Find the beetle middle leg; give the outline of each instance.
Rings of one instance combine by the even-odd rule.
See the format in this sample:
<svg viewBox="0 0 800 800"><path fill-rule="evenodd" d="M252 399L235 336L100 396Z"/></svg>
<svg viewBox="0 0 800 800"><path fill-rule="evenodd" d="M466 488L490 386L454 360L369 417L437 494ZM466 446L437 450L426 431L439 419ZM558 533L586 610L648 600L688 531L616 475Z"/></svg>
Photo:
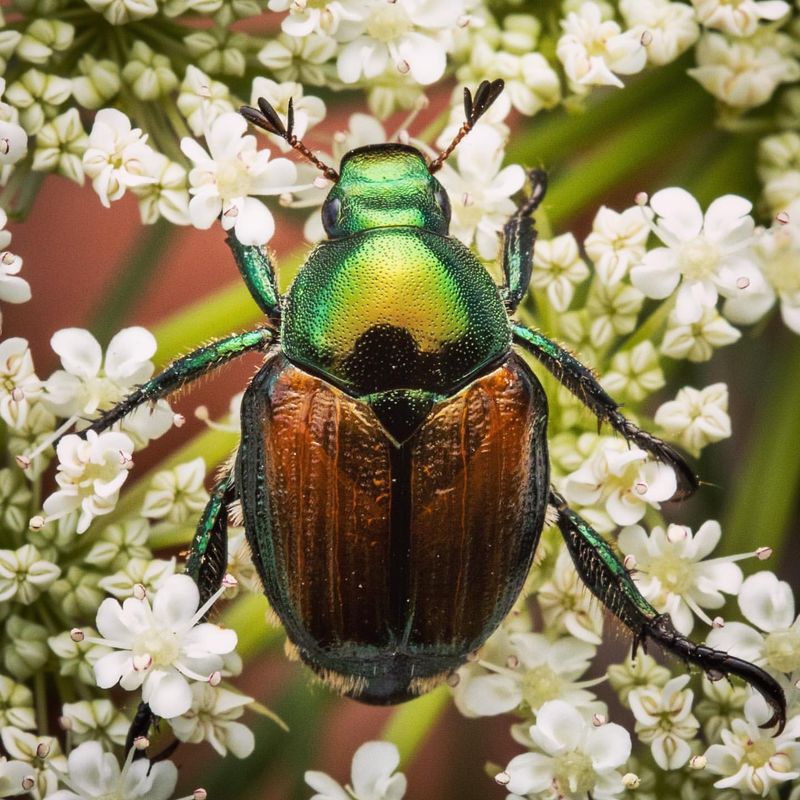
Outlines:
<svg viewBox="0 0 800 800"><path fill-rule="evenodd" d="M532 216L545 196L547 185L547 174L541 170L532 170L529 174L531 185L531 193L508 220L503 229L503 270L505 279L504 298L509 313L513 313L527 290L532 270L534 245L537 237L537 233Z"/></svg>
<svg viewBox="0 0 800 800"><path fill-rule="evenodd" d="M649 641L655 642L668 652L700 668L714 681L731 674L740 677L760 692L773 711L773 715L762 727L778 726L777 735L783 730L786 722L786 702L784 694L776 680L764 670L748 662L723 652L694 642L680 634L674 627L669 614L660 614L641 594L625 568L604 538L568 507L563 497L551 491L550 502L557 512L557 523L581 579L606 608L626 625L634 634L634 655L640 645L644 650Z"/></svg>
<svg viewBox="0 0 800 800"><path fill-rule="evenodd" d="M641 429L619 412L619 406L602 387L593 373L569 352L542 334L514 321L512 327L514 343L519 345L539 361L597 417L600 422L607 422L628 441L655 457L659 461L672 467L676 474L677 489L673 499L685 499L699 487L697 476L676 450L664 441Z"/></svg>

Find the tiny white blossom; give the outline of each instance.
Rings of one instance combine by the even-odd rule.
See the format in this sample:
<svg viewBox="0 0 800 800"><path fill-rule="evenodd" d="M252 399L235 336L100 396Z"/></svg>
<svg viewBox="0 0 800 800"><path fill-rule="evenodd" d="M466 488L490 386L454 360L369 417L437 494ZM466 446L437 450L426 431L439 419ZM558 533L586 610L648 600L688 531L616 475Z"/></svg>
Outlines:
<svg viewBox="0 0 800 800"><path fill-rule="evenodd" d="M331 34L335 33L340 21L344 19L348 20L357 19L355 15L347 10L347 3L334 1L319 3L310 3L306 0L269 0L268 7L271 11L280 12L288 11L290 13L281 21L281 27L286 35L294 38L301 39L306 37L313 33L322 34Z"/></svg>
<svg viewBox="0 0 800 800"><path fill-rule="evenodd" d="M57 444L58 468L56 480L60 488L43 502L43 507L49 521L57 519L77 509L81 509L76 532L84 533L94 517L110 513L116 505L120 489L132 466L133 443L127 435L119 432L105 432L99 435L93 431L89 431L85 440L74 434L65 435Z"/></svg>
<svg viewBox="0 0 800 800"><path fill-rule="evenodd" d="M438 176L449 195L452 211L450 233L468 246L474 241L480 257L488 260L496 257L499 246L499 233L516 206L510 198L524 186L525 173L522 167L516 164L503 167L504 143L497 130L489 126L478 126L460 146L457 152L457 170L447 163Z"/></svg>
<svg viewBox="0 0 800 800"><path fill-rule="evenodd" d="M159 12L156 0L85 0L92 9L100 13L113 25L121 25L153 16Z"/></svg>
<svg viewBox="0 0 800 800"><path fill-rule="evenodd" d="M16 304L27 302L31 297L30 286L27 281L18 276L23 264L22 258L12 253L7 249L11 242L11 233L6 230L7 218L6 212L0 209L0 301ZM3 319L0 314L0 325Z"/></svg>
<svg viewBox="0 0 800 800"><path fill-rule="evenodd" d="M176 225L190 225L189 212L189 197L187 185L187 172L184 167L154 150L145 163L145 172L154 178L154 182L132 188L133 193L139 198L140 215L143 224L152 224L161 216Z"/></svg>
<svg viewBox="0 0 800 800"><path fill-rule="evenodd" d="M147 591L155 591L161 588L167 579L175 573L176 561L174 557L166 560L134 557L127 561L121 570L113 574L102 577L99 581L99 587L113 596L121 600L130 597L136 585L144 586Z"/></svg>
<svg viewBox="0 0 800 800"><path fill-rule="evenodd" d="M551 641L543 634L516 632L508 637L508 654L505 664L499 665L484 661L479 662L487 671L477 675L469 673L458 685L459 709L467 716L486 716L506 713L517 708L524 702L531 710L536 711L547 701L560 699L581 710L588 716L604 707L587 688L598 681L577 681L588 669L595 652L595 646L571 637L565 637Z"/></svg>
<svg viewBox="0 0 800 800"><path fill-rule="evenodd" d="M0 727L11 726L24 730L30 730L36 728L33 706L34 699L31 691L24 683L18 683L4 675L0 675Z"/></svg>
<svg viewBox="0 0 800 800"><path fill-rule="evenodd" d="M364 0L357 2L349 1L347 5L353 16L344 30L340 28L337 38L344 43L337 57L337 68L340 79L345 83L354 83L362 77L369 79L378 77L392 65L400 74L409 74L417 83L425 85L433 83L441 78L446 68L446 54L453 48L453 33L465 11L465 0L452 0L443 3L439 0L396 0L388 4L385 0Z"/></svg>
<svg viewBox="0 0 800 800"><path fill-rule="evenodd" d="M136 751L132 747L121 770L116 756L103 750L99 742L92 741L84 743L73 749L68 758L68 769L61 777L61 782L68 786L68 790L60 790L48 796L47 800L169 800L177 782L177 769L173 763L167 760L151 763L146 759L132 760Z"/></svg>
<svg viewBox="0 0 800 800"><path fill-rule="evenodd" d="M724 776L713 784L718 789L732 788L746 793L767 796L772 788L788 781L793 781L800 777L800 742L796 741L800 733L800 716L791 717L781 735L775 736L758 726L768 719L770 713L762 696L754 694L745 703L745 719L737 718L732 721L730 730L725 729L721 731L722 744L712 745L705 754L709 771Z"/></svg>
<svg viewBox="0 0 800 800"><path fill-rule="evenodd" d="M704 362L711 358L715 349L734 343L741 338L741 333L726 321L715 308L704 308L700 318L696 322L683 324L679 322L674 312L670 313L668 324L660 349L663 354L674 359L687 359L693 362Z"/></svg>
<svg viewBox="0 0 800 800"><path fill-rule="evenodd" d="M683 3L666 0L621 0L619 4L620 10L629 28L635 28L642 33L647 32L649 40L646 46L648 62L655 65L663 65L673 61L697 41L700 30L693 10Z"/></svg>
<svg viewBox="0 0 800 800"><path fill-rule="evenodd" d="M109 207L111 202L120 199L128 188L153 182L154 178L146 173L146 164L152 151L146 142L147 135L137 128L132 128L129 118L117 109L105 108L97 112L89 137L88 146L83 157L83 167L103 205Z"/></svg>
<svg viewBox="0 0 800 800"><path fill-rule="evenodd" d="M762 36L757 38L732 41L720 34L710 33L702 36L695 52L698 66L686 71L693 77L709 92L723 102L735 108L746 109L756 107L767 102L781 83L794 81L800 78L800 63L790 55L794 46L791 39L785 34L775 33L770 37Z"/></svg>
<svg viewBox="0 0 800 800"><path fill-rule="evenodd" d="M188 65L176 103L179 110L186 120L194 136L199 137L209 130L216 119L223 114L235 111L229 88L224 83L212 79L194 65Z"/></svg>
<svg viewBox="0 0 800 800"><path fill-rule="evenodd" d="M617 525L634 525L644 516L647 506L658 508L661 501L669 499L674 493L677 485L674 471L669 466L650 460L645 452L618 439L604 438L595 452L580 468L569 475L562 481L563 492L568 501L583 506L601 506L612 522ZM609 524L597 526L609 531Z"/></svg>
<svg viewBox="0 0 800 800"><path fill-rule="evenodd" d="M709 646L728 651L739 657L784 673L793 673L800 670L800 617L796 617L794 597L790 585L778 579L773 572L763 571L750 576L743 582L738 598L738 603L744 617L760 630L755 630L746 624L729 621L724 627L710 631L707 639Z"/></svg>
<svg viewBox="0 0 800 800"><path fill-rule="evenodd" d="M68 722L69 728L73 743L79 744L85 741L98 740L109 748L113 745L124 745L131 722L114 705L110 700L104 698L88 701L87 700L71 703L64 703L62 710L62 718Z"/></svg>
<svg viewBox="0 0 800 800"><path fill-rule="evenodd" d="M650 205L659 218L652 227L665 246L647 251L642 264L632 267L631 276L632 283L649 297L663 300L678 288L675 312L676 318L682 325L699 321L704 310L717 304L718 292L728 295L735 294L743 279L755 269L748 248L752 240L754 222L749 213L753 205L745 198L734 195L726 195L715 200L704 214L693 196L679 187L660 190L651 198Z"/></svg>
<svg viewBox="0 0 800 800"><path fill-rule="evenodd" d="M565 311L570 305L576 287L589 276L589 269L580 255L577 242L571 233L567 233L550 240L538 240L534 252L531 285L536 288L545 290L550 305L557 311Z"/></svg>
<svg viewBox="0 0 800 800"><path fill-rule="evenodd" d="M516 795L533 795L552 788L559 797L584 797L589 793L597 800L610 800L620 794L623 788L622 777L617 769L628 760L631 750L630 734L621 726L611 722L597 726L586 720L568 703L561 700L554 700L544 704L537 715L536 722L530 729L530 736L538 752L527 753L514 757L505 768L507 779L506 788Z"/></svg>
<svg viewBox="0 0 800 800"><path fill-rule="evenodd" d="M621 281L612 286L597 281L592 284L585 306L588 320L588 347L603 347L609 344L615 336L631 333L635 328L644 300L644 295L637 289Z"/></svg>
<svg viewBox="0 0 800 800"><path fill-rule="evenodd" d="M608 285L615 285L627 275L631 266L640 263L646 251L646 244L650 231L647 217L642 214L642 208L635 206L619 213L603 205L594 218L592 231L584 242L587 254L594 264L596 273L602 282Z"/></svg>
<svg viewBox="0 0 800 800"><path fill-rule="evenodd" d="M8 760L4 755L0 759L0 796L5 797L10 797L28 793L28 789L24 788L23 781L32 775L29 765L22 761L14 760Z"/></svg>
<svg viewBox="0 0 800 800"><path fill-rule="evenodd" d="M684 688L691 676L681 675L671 680L663 687L650 687L635 689L629 694L628 701L636 720L635 730L641 741L650 745L651 752L657 764L664 770L678 769L687 763L691 755L689 741L694 739L700 724L692 713L693 691Z"/></svg>
<svg viewBox="0 0 800 800"><path fill-rule="evenodd" d="M0 549L0 601L14 600L25 605L31 604L40 594L51 586L61 573L59 566L43 558L41 553L32 544L26 544L16 550Z"/></svg>
<svg viewBox="0 0 800 800"><path fill-rule="evenodd" d="M399 753L396 746L390 742L372 741L360 746L353 756L351 771L351 784L344 787L325 773L317 771L306 771L304 777L306 782L316 793L311 800L389 800L402 800L405 794L407 783L405 776L401 773L395 773L400 761Z"/></svg>
<svg viewBox="0 0 800 800"><path fill-rule="evenodd" d="M243 714L244 708L254 699L219 686L214 687L207 683L195 683L191 685L192 697L192 706L184 715L170 719L169 723L178 739L185 742L196 743L207 741L219 755L226 756L229 749L236 758L245 758L253 752L255 745L254 734L243 724L235 721Z"/></svg>
<svg viewBox="0 0 800 800"><path fill-rule="evenodd" d="M577 90L586 92L586 87L593 85L603 85L624 86L616 74L631 74L640 72L647 62L647 50L641 43L641 34L633 29L623 32L618 24L612 20L604 20L600 6L594 2L583 2L577 11L571 11L561 25L564 31L557 44L557 56L564 66L567 76Z"/></svg>
<svg viewBox="0 0 800 800"><path fill-rule="evenodd" d="M22 428L31 409L31 403L42 393L42 385L34 370L33 360L27 340L19 337L13 337L0 342L0 418L12 428Z"/></svg>
<svg viewBox="0 0 800 800"><path fill-rule="evenodd" d="M224 230L234 229L236 237L242 244L259 245L266 243L273 235L275 226L272 214L262 202L251 195L279 195L291 190L297 174L293 163L283 158L270 159L270 150L257 150L255 136L246 134L247 124L241 114L227 113L216 118L206 136L209 151L204 150L195 140L186 137L181 140L181 150L195 164L189 174L190 194L189 213L193 226L204 229L209 228L220 215Z"/></svg>
<svg viewBox="0 0 800 800"><path fill-rule="evenodd" d="M669 525L666 531L658 525L652 529L649 536L640 525L626 527L620 533L618 544L622 553L635 559L634 578L638 588L660 613L669 613L675 626L681 633L688 635L694 626L693 612L707 623L712 624L703 608L719 609L724 605L725 599L722 593L737 594L742 584L742 571L734 562L739 556L706 559L719 542L721 535L720 525L715 521L707 521L693 534L689 528L679 525Z"/></svg>
<svg viewBox="0 0 800 800"><path fill-rule="evenodd" d="M33 778L33 785L30 789L31 796L36 800L50 799L56 788L58 779L66 767L67 760L62 753L60 745L56 738L19 730L13 727L4 727L0 733L4 750L12 759L25 762L28 769L27 777Z"/></svg>
<svg viewBox="0 0 800 800"><path fill-rule="evenodd" d="M0 102L0 175L5 177L8 173L3 170L10 170L13 165L25 157L27 150L28 135L18 121L19 114L16 108L4 102ZM0 77L0 98L4 94L6 86L5 78Z"/></svg>
<svg viewBox="0 0 800 800"><path fill-rule="evenodd" d="M787 15L791 9L790 4L781 0L738 0L734 3L723 0L691 0L696 12L698 21L706 27L720 30L733 36L746 37L752 36L757 30L761 20L776 21Z"/></svg>
<svg viewBox="0 0 800 800"><path fill-rule="evenodd" d="M115 651L98 660L94 666L98 686L108 689L118 683L126 690L142 689L142 699L150 705L155 715L168 719L186 713L191 706L192 696L187 678L206 682L223 664L222 655L231 652L236 644L236 632L200 621L218 595L214 596L198 610L200 596L196 584L188 575L172 575L156 593L151 606L147 598L129 597L122 605L114 599L106 599L100 606L97 616L97 628L103 638L97 642L112 647Z"/></svg>
<svg viewBox="0 0 800 800"><path fill-rule="evenodd" d="M674 438L693 455L697 456L706 445L723 440L731 436L731 422L728 413L728 393L727 384L717 383L700 390L688 386L680 389L674 400L664 403L657 409L654 419L669 437Z"/></svg>
<svg viewBox="0 0 800 800"><path fill-rule="evenodd" d="M601 380L602 385L611 395L633 401L639 402L665 385L665 378L661 368L658 353L651 341L645 340L630 349L620 350L614 355L609 368Z"/></svg>
<svg viewBox="0 0 800 800"><path fill-rule="evenodd" d="M153 479L143 502L141 513L144 517L165 521L174 524L179 524L195 518L201 513L208 500L208 494L204 487L206 464L201 456L191 461L183 463L172 469L160 471Z"/></svg>

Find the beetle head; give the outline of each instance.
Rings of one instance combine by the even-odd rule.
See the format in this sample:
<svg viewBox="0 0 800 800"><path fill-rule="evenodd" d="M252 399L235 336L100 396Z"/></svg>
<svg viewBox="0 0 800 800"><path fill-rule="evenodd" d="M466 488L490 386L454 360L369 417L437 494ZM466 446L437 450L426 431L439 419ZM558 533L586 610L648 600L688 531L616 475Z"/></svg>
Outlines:
<svg viewBox="0 0 800 800"><path fill-rule="evenodd" d="M386 143L357 148L347 153L342 160L339 178L330 191L322 210L322 220L326 231L332 239L372 228L403 226L421 227L442 234L447 234L450 220L450 204L444 188L430 172L426 158L415 148L404 144Z"/></svg>

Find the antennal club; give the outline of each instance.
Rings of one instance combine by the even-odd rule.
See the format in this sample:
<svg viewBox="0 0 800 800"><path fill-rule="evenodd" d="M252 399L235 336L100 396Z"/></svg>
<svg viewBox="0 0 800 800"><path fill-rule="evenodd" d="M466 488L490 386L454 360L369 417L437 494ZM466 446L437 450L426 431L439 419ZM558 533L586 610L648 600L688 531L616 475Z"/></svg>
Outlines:
<svg viewBox="0 0 800 800"><path fill-rule="evenodd" d="M293 133L294 119L293 100L289 100L287 115L287 120L285 125L274 108L264 97L258 99L258 109L248 106L241 106L240 112L248 122L285 140L289 145L317 167L329 180L336 182L339 178L337 171L324 163Z"/></svg>
<svg viewBox="0 0 800 800"><path fill-rule="evenodd" d="M464 97L465 121L447 148L438 155L429 165L428 169L431 174L437 172L461 141L473 128L478 121L500 95L504 88L504 82L501 78L493 81L484 80L479 86L475 93L474 97L468 88L464 87Z"/></svg>

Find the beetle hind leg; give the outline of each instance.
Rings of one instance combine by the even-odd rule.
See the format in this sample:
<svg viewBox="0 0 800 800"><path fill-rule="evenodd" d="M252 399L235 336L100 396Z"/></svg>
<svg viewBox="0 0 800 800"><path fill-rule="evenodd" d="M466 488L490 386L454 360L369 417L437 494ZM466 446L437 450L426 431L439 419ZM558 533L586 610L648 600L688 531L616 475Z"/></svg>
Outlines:
<svg viewBox="0 0 800 800"><path fill-rule="evenodd" d="M786 701L784 693L775 679L760 667L726 653L691 641L676 630L668 614L661 614L642 596L625 568L604 538L567 506L563 498L553 491L549 500L557 512L557 522L580 578L605 607L634 633L634 655L640 645L645 651L648 642L653 642L690 665L700 667L712 681L732 674L740 677L760 693L773 711L773 715L762 727L777 726L776 736L783 730L786 722Z"/></svg>

